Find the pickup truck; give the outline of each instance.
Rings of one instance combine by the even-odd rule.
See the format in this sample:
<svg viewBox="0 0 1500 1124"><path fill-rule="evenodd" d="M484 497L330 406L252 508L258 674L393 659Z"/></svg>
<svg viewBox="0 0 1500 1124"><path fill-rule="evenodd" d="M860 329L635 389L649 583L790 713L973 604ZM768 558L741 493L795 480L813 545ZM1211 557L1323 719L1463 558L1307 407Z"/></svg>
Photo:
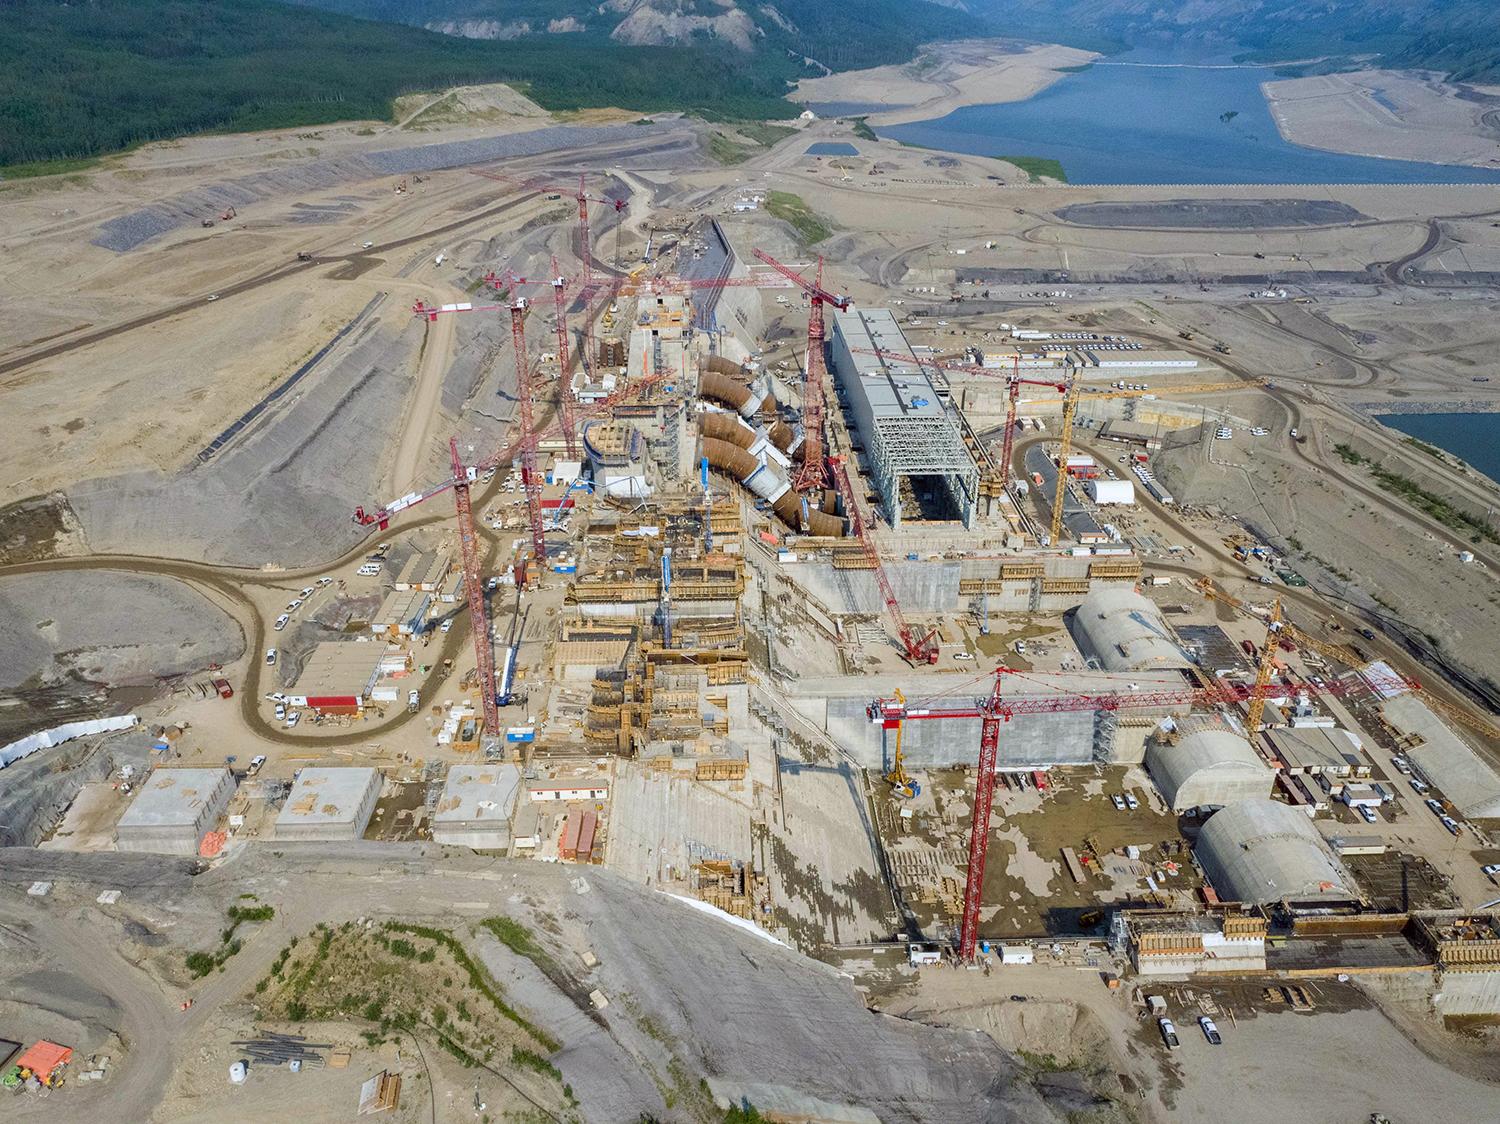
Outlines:
<svg viewBox="0 0 1500 1124"><path fill-rule="evenodd" d="M1180 1040L1175 1026L1171 1019L1162 1016L1158 1021L1159 1030L1164 1041L1169 1049L1177 1049L1180 1045Z"/></svg>

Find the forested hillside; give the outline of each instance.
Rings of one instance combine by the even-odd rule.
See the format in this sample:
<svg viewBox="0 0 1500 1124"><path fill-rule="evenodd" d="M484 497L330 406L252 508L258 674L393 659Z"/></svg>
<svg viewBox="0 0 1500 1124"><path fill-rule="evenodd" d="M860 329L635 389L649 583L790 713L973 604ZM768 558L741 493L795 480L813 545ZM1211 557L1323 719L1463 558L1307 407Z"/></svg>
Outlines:
<svg viewBox="0 0 1500 1124"><path fill-rule="evenodd" d="M397 12L480 11L484 5L416 0L404 7L381 0L326 0L332 11L262 0L7 0L0 4L0 167L101 154L146 141L214 130L236 131L389 116L391 99L404 93L486 81L510 81L550 110L613 105L644 112L679 110L717 119L786 118L798 110L783 98L790 80L820 70L803 63L798 45L818 46L818 61L836 70L910 58L918 42L975 33L983 26L962 12L912 0L854 0L838 8L794 0L773 18L762 4L748 50L707 34L661 45L622 42L609 36L617 21L572 32L548 32L550 20L595 11L567 0L521 0L503 5L507 13L534 11L540 32L513 39L468 38L349 15L389 16Z"/></svg>
<svg viewBox="0 0 1500 1124"><path fill-rule="evenodd" d="M1142 46L1200 47L1262 61L1322 59L1324 68L1346 67L1367 59L1388 67L1439 70L1460 81L1500 82L1500 3L1495 0L1220 0L1203 0L1190 4L1167 4L1149 0L971 0L970 7L1015 35L1110 51Z"/></svg>

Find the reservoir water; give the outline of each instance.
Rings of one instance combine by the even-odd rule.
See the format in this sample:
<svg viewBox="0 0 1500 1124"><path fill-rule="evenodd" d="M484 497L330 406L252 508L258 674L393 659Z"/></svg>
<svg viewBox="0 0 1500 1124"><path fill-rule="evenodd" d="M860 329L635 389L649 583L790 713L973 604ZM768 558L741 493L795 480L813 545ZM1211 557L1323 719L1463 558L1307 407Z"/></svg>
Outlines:
<svg viewBox="0 0 1500 1124"><path fill-rule="evenodd" d="M1496 481L1500 481L1500 413L1425 413L1413 414L1379 415L1377 420L1388 427L1444 450Z"/></svg>
<svg viewBox="0 0 1500 1124"><path fill-rule="evenodd" d="M877 129L880 135L936 149L986 156L1024 155L1055 158L1062 163L1070 182L1083 184L1350 183L1500 183L1500 170L1348 155L1293 145L1281 137L1259 85L1276 77L1270 68L1188 60L1136 52L1099 61L1080 72L1066 75L1033 98L1021 102L963 107L940 119Z"/></svg>

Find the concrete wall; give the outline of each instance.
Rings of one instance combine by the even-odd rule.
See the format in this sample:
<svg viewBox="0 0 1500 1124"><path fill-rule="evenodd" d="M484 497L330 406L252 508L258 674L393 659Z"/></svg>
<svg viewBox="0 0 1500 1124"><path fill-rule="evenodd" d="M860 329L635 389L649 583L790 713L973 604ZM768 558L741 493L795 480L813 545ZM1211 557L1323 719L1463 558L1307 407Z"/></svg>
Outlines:
<svg viewBox="0 0 1500 1124"><path fill-rule="evenodd" d="M1021 715L1002 725L998 759L1001 767L1038 767L1087 764L1095 759L1096 745L1107 744L1107 735L1099 730L1093 712L1058 712ZM870 722L865 713L868 698L827 699L822 708L803 706L804 700L798 700L798 709L818 723L865 768L885 768L894 749L894 733L887 734L879 724ZM904 727L902 749L907 762L916 767L976 764L982 723L977 719L909 720Z"/></svg>
<svg viewBox="0 0 1500 1124"><path fill-rule="evenodd" d="M1434 997L1434 1004L1443 1016L1484 1015L1500 1014L1500 971L1459 972L1447 971L1442 974L1438 990Z"/></svg>
<svg viewBox="0 0 1500 1124"><path fill-rule="evenodd" d="M884 613L884 603L872 570L836 570L831 563L798 563L779 567L782 571L820 600L834 613ZM949 612L960 607L959 586L962 564L958 562L901 562L885 563L886 573L904 610L914 613Z"/></svg>

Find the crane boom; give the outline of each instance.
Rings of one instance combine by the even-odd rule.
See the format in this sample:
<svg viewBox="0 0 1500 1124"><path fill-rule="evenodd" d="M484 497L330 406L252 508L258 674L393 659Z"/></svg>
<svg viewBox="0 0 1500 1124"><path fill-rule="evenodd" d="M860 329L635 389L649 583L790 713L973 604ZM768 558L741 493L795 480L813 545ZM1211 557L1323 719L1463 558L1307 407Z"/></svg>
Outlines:
<svg viewBox="0 0 1500 1124"><path fill-rule="evenodd" d="M845 457L832 458L833 474L854 534L863 549L869 567L873 573L886 607L894 622L906 657L913 664L936 664L939 654L936 628L920 639L904 617L899 602L886 574L879 552L871 537L856 500L848 474Z"/></svg>
<svg viewBox="0 0 1500 1124"><path fill-rule="evenodd" d="M982 720L965 889L958 943L959 960L971 962L977 950L979 913L983 898L983 884L1001 724L1016 715L1073 711L1119 711L1135 709L1168 709L1201 705L1213 706L1259 701L1283 689L1259 681L1251 689L1221 680L1211 686L1090 694L1059 693L1031 696L1008 696L1003 693L1004 676L1025 674L1005 666L993 669L994 682L988 696L961 704L936 707L908 703L902 696L874 700L867 708L867 717L887 730L900 728L903 722L923 720L978 719ZM1357 686L1330 682L1319 688L1304 688L1314 694L1345 694L1355 690L1369 690L1379 694L1413 687L1410 679L1368 668L1360 672Z"/></svg>
<svg viewBox="0 0 1500 1124"><path fill-rule="evenodd" d="M464 582L474 640L477 677L480 689L484 733L492 735L498 732L498 710L496 698L494 664L484 592L480 581L477 536L472 513L470 490L470 471L461 463L456 437L450 440L452 482L455 498Z"/></svg>

